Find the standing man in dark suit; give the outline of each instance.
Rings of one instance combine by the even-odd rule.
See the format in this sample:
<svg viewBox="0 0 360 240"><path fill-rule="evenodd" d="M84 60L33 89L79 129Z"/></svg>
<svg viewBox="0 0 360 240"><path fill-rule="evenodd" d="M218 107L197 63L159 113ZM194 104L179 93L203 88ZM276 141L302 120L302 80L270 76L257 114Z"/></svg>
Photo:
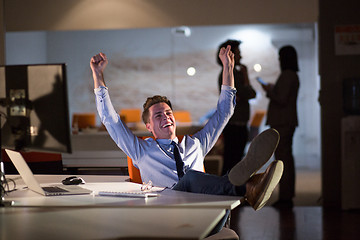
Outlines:
<svg viewBox="0 0 360 240"><path fill-rule="evenodd" d="M295 195L295 165L292 150L293 137L295 130L298 125L297 108L297 99L299 87L299 79L297 73L299 70L298 65L297 54L295 48L291 46L284 46L279 51L279 56L281 71L281 73L276 82L275 85L269 84L262 84L263 89L266 91L266 94L270 101L268 108L266 124L278 131L280 135L280 141L275 153L275 158L283 160L284 166L284 171L283 176L279 184L280 190L279 201L274 204L274 206L281 207L293 207L293 202L292 200Z"/></svg>

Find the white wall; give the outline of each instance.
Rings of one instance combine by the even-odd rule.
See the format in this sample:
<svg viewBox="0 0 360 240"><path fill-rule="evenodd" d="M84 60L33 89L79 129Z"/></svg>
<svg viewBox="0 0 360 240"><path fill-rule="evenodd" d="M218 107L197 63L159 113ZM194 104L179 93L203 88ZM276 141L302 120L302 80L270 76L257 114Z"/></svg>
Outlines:
<svg viewBox="0 0 360 240"><path fill-rule="evenodd" d="M15 32L10 34L6 34L5 42L6 50L6 64L9 65L15 64L40 63L47 63L47 54L46 50L47 42L47 36L46 32L39 31L37 32Z"/></svg>

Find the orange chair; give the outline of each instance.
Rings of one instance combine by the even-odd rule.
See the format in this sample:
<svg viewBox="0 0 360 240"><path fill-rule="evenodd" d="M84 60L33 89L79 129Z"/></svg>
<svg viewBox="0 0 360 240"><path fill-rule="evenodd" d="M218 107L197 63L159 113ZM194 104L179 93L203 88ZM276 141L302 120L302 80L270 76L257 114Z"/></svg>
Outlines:
<svg viewBox="0 0 360 240"><path fill-rule="evenodd" d="M119 115L125 118L124 121L124 122L129 123L134 123L141 122L141 109L135 108L130 108L126 109L121 109L119 113Z"/></svg>
<svg viewBox="0 0 360 240"><path fill-rule="evenodd" d="M142 184L143 183L141 177L140 170L136 167L133 164L132 160L128 155L127 157L128 169L129 177L131 182L138 183ZM144 139L148 137L139 137L140 139ZM150 138L154 138L153 136Z"/></svg>
<svg viewBox="0 0 360 240"><path fill-rule="evenodd" d="M250 123L249 140L248 139L249 143L251 141L257 136L259 132L259 128L266 113L266 111L264 110L257 110L252 117L252 119Z"/></svg>
<svg viewBox="0 0 360 240"><path fill-rule="evenodd" d="M72 127L75 128L77 127L78 129L93 128L96 126L96 114L94 113L75 113L73 114L72 123Z"/></svg>
<svg viewBox="0 0 360 240"><path fill-rule="evenodd" d="M128 155L127 157L128 169L129 177L131 182L138 183L142 184L143 183L141 177L139 169L134 166L132 160Z"/></svg>
<svg viewBox="0 0 360 240"><path fill-rule="evenodd" d="M186 111L174 111L173 113L176 121L179 122L185 123L189 123L192 122L191 116L190 112Z"/></svg>

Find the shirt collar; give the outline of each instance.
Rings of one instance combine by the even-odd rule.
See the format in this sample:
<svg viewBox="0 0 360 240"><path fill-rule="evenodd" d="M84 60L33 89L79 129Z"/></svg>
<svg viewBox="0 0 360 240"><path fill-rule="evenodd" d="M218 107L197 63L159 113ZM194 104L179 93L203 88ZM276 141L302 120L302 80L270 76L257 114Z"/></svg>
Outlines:
<svg viewBox="0 0 360 240"><path fill-rule="evenodd" d="M164 145L170 145L172 141L176 142L178 145L178 139L176 136L175 138L171 140L172 139L158 139L156 140L159 144Z"/></svg>

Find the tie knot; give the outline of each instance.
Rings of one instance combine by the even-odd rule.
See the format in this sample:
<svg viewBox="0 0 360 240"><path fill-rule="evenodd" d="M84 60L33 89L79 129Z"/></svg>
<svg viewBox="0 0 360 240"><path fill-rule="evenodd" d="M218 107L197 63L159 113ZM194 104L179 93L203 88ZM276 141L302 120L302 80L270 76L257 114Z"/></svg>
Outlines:
<svg viewBox="0 0 360 240"><path fill-rule="evenodd" d="M174 141L172 141L171 144L174 148L178 148L178 143L177 143Z"/></svg>

